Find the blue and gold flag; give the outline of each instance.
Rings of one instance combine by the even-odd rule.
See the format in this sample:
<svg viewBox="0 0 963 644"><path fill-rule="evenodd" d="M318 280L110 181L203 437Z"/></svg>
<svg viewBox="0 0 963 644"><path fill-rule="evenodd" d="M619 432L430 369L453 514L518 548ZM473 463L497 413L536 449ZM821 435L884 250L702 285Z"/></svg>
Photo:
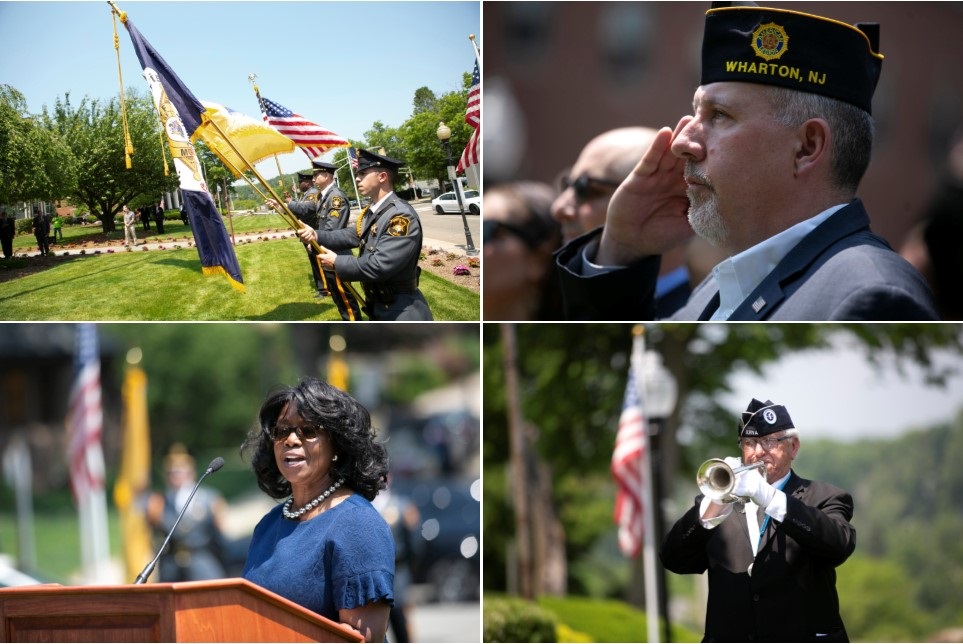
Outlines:
<svg viewBox="0 0 963 644"><path fill-rule="evenodd" d="M124 12L120 17L129 33L162 122L178 176L183 198L182 208L188 216L204 274L224 274L235 289L244 291L242 275L227 231L202 174L199 160L190 139L201 125L205 107L184 84L129 20Z"/></svg>

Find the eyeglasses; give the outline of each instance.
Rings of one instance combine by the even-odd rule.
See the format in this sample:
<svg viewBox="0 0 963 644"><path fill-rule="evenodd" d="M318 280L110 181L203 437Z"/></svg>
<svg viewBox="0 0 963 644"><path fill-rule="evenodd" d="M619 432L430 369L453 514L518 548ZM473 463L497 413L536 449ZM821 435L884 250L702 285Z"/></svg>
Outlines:
<svg viewBox="0 0 963 644"><path fill-rule="evenodd" d="M539 242L530 231L516 225L500 221L492 220L487 220L482 223L483 235L483 243L487 243L495 238L503 231L511 234L518 238L531 248L535 248Z"/></svg>
<svg viewBox="0 0 963 644"><path fill-rule="evenodd" d="M761 438L743 438L738 441L741 448L744 450L754 451L757 445L762 447L764 451L769 452L776 448L780 442L793 438L792 434L787 436L777 437L768 436Z"/></svg>
<svg viewBox="0 0 963 644"><path fill-rule="evenodd" d="M320 435L323 429L319 426L295 427L289 427L275 426L267 430L269 437L275 442L280 442L286 440L293 431L301 442L316 440Z"/></svg>
<svg viewBox="0 0 963 644"><path fill-rule="evenodd" d="M570 187L574 190L577 203L584 203L593 198L604 195L612 191L607 188L614 189L621 185L621 181L617 181L592 177L584 173L574 179L567 176L563 176L559 179L558 186L559 192L563 192Z"/></svg>

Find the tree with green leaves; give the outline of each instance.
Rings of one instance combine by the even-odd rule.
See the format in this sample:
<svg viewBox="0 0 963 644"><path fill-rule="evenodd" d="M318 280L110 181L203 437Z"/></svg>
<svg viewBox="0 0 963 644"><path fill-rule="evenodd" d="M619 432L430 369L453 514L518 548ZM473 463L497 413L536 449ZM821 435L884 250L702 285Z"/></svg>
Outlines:
<svg viewBox="0 0 963 644"><path fill-rule="evenodd" d="M22 94L11 86L0 84L0 202L5 203L40 200L51 201L67 197L75 190L77 181L75 156L59 133L49 130L35 117L28 113L26 101Z"/></svg>
<svg viewBox="0 0 963 644"><path fill-rule="evenodd" d="M69 93L57 100L51 114L44 108L42 119L45 127L62 138L78 161L76 168L77 182L69 197L76 202L85 204L93 214L101 219L104 233L115 231L114 216L121 211L123 204L137 205L134 200L139 198L145 203L153 203L159 194L177 188L177 177L168 159L169 174L165 175L163 155L167 154L165 140L162 144L158 118L150 98L128 88L126 100L127 122L134 150L131 168L125 167L125 142L120 101L116 98L106 102L85 97L76 107L71 103Z"/></svg>

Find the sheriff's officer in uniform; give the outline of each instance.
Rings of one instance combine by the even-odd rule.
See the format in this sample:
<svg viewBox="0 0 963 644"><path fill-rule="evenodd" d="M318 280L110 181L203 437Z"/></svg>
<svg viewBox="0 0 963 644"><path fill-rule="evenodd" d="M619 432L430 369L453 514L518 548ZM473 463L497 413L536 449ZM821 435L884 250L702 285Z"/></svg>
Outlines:
<svg viewBox="0 0 963 644"><path fill-rule="evenodd" d="M393 186L402 161L358 149L358 172L356 180L359 192L372 200L371 205L362 211L355 226L333 231L318 231L305 227L298 233L304 241L316 240L324 248L336 251L360 247L359 257L331 252L319 256L324 268L332 268L342 281L361 281L365 294L367 315L373 320L394 320L421 321L433 319L426 300L418 288L420 269L418 262L422 247L422 232L419 218L413 207L394 193Z"/></svg>
<svg viewBox="0 0 963 644"><path fill-rule="evenodd" d="M317 206L317 213L312 227L323 233L344 229L348 224L350 216L350 205L347 196L335 182L336 165L316 159L313 163L314 171L314 185L318 191ZM361 320L361 312L357 300L346 286L338 280L335 271L331 268L324 268L321 277L323 290L331 294L344 321ZM345 248L338 251L338 255L353 256L351 248ZM314 253L313 247L308 245L309 252ZM317 271L317 263L312 264Z"/></svg>
<svg viewBox="0 0 963 644"><path fill-rule="evenodd" d="M702 495L665 537L660 558L667 569L678 574L700 574L708 570L709 593L703 642L840 642L849 641L840 615L835 570L854 552L856 533L850 522L854 508L852 495L834 485L802 478L791 467L800 447L800 436L784 406L752 399L738 426L743 463L765 462L765 476L753 468L736 474L732 494L746 502L725 499L717 501ZM726 459L731 467L735 460Z"/></svg>
<svg viewBox="0 0 963 644"><path fill-rule="evenodd" d="M298 172L300 196L288 201L287 205L289 210L301 221L307 226L316 227L318 222L319 189L312 185L312 172ZM316 254L314 250L309 244L304 244L310 262L315 286L317 292L315 297L323 297L327 295L325 291L323 278L315 258ZM276 202L270 199L265 202L270 207L275 207Z"/></svg>

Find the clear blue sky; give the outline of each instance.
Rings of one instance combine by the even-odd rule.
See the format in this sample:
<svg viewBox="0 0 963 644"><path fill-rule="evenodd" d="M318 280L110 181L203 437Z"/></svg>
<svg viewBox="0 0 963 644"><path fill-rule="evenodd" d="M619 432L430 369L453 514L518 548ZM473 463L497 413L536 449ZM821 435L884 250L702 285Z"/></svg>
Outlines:
<svg viewBox="0 0 963 644"><path fill-rule="evenodd" d="M468 36L473 33L480 48L480 2L148 2L117 0L117 4L199 99L221 103L237 111L261 118L248 75L255 72L262 94L345 138L360 139L376 120L397 128L411 115L415 90L425 85L438 95L461 89L463 73L472 71L475 58ZM68 92L76 102L85 96L108 100L119 93L111 14L107 1L45 2L0 2L0 83L11 85L25 96L30 113L38 113ZM118 21L124 84L146 94L147 88L128 34ZM280 158L284 173L309 167L307 156L298 151ZM267 176L276 176L274 162L258 165Z"/></svg>

